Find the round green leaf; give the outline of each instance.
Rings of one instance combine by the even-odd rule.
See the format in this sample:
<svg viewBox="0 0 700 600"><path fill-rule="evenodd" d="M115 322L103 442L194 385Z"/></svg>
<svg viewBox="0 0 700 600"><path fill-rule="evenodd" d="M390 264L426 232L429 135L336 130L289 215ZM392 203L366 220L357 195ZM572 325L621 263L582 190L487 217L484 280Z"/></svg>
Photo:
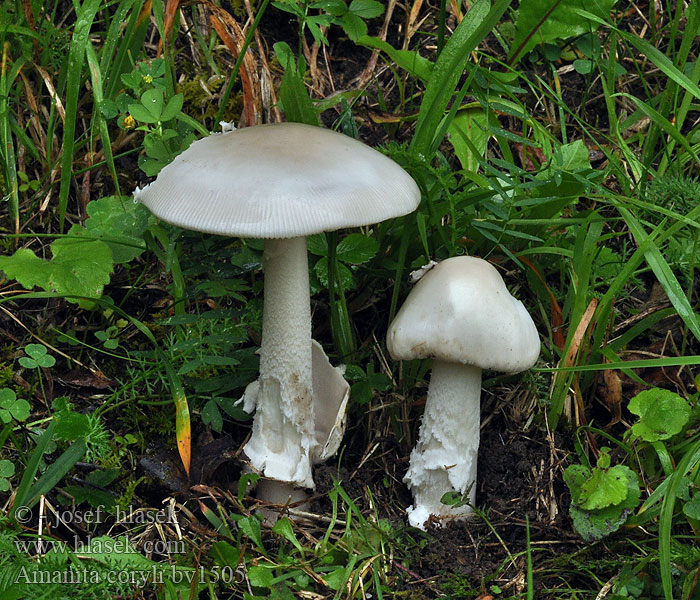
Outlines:
<svg viewBox="0 0 700 600"><path fill-rule="evenodd" d="M49 368L55 365L56 361L54 357L50 355L46 355L37 359L37 363L40 367Z"/></svg>
<svg viewBox="0 0 700 600"><path fill-rule="evenodd" d="M15 473L15 467L13 463L8 460L2 459L0 462L0 477L7 478L12 477Z"/></svg>
<svg viewBox="0 0 700 600"><path fill-rule="evenodd" d="M151 115L156 121L161 120L161 116L163 109L163 94L162 90L156 88L152 88L146 91L140 96L141 104Z"/></svg>
<svg viewBox="0 0 700 600"><path fill-rule="evenodd" d="M183 105L184 100L184 96L180 93L175 95L170 99L160 115L160 121L168 121L176 117L181 110Z"/></svg>
<svg viewBox="0 0 700 600"><path fill-rule="evenodd" d="M578 59L573 62L574 69L580 74L584 75L588 74L592 71L594 66L592 61L587 59Z"/></svg>
<svg viewBox="0 0 700 600"><path fill-rule="evenodd" d="M128 104L128 110L132 117L139 122L149 124L153 124L157 123L158 119L152 115L150 111L140 104L134 103Z"/></svg>
<svg viewBox="0 0 700 600"><path fill-rule="evenodd" d="M628 408L630 412L638 416L640 420L630 429L630 436L649 442L665 440L680 432L687 423L689 419L691 411L687 401L672 391L658 388L643 391L630 400Z"/></svg>
<svg viewBox="0 0 700 600"><path fill-rule="evenodd" d="M14 402L16 398L16 394L12 389L6 388L2 388L0 391L0 407L5 408Z"/></svg>

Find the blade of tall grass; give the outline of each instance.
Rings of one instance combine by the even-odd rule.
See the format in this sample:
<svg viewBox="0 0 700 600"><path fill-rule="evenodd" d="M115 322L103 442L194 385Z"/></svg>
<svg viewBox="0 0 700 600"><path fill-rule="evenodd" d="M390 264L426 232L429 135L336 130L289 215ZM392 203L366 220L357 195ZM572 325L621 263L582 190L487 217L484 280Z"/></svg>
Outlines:
<svg viewBox="0 0 700 600"><path fill-rule="evenodd" d="M338 274L339 264L337 257L338 231L325 233L328 245L328 283L331 319L331 328L335 345L343 360L347 360L354 353L356 346L345 294Z"/></svg>
<svg viewBox="0 0 700 600"><path fill-rule="evenodd" d="M679 107L674 116L674 121L675 127L680 131L688 116L694 96L688 91L686 91ZM662 157L657 172L659 175L663 175L666 171L670 163L674 148L675 140L671 140L668 145L667 150ZM700 86L700 61L696 60L694 64L690 79L696 86Z"/></svg>
<svg viewBox="0 0 700 600"><path fill-rule="evenodd" d="M205 58L207 64L211 72L217 77L221 76L221 69L215 58L213 50L215 38L210 34L208 35L209 39L206 39L208 32L204 31L198 25L191 28L196 40L196 45L202 52ZM201 19L201 15L197 6L193 5L191 8L191 22L196 23Z"/></svg>
<svg viewBox="0 0 700 600"><path fill-rule="evenodd" d="M655 213L667 217L680 224L700 230L700 222L695 218L690 218L689 214L683 214L660 205L633 197L618 197L619 201L625 204L633 205L641 209L645 212L650 214Z"/></svg>
<svg viewBox="0 0 700 600"><path fill-rule="evenodd" d="M608 289L600 299L598 309L599 313L598 324L593 335L591 361L595 362L599 356L599 349L607 335L613 303L629 279L644 261L646 252L653 247L658 248L668 239L686 226L685 220L680 220L665 229L665 221L661 223L644 238L633 253L627 260L622 269L610 283ZM624 204L630 200L627 198L608 196L597 197L598 201L604 201L618 208L624 208ZM700 206L697 206L684 216L688 219L693 220L700 218Z"/></svg>
<svg viewBox="0 0 700 600"><path fill-rule="evenodd" d="M673 81L688 92L697 99L700 99L700 89L693 84L692 80L674 66L671 60L647 41L636 36L620 30L612 25L587 11L575 8L573 12L584 18L592 20L615 31L619 36L637 48L640 53L651 60L654 64L657 67Z"/></svg>
<svg viewBox="0 0 700 600"><path fill-rule="evenodd" d="M406 259L410 240L413 234L412 229L406 226L402 230L397 258L397 262L394 275L394 284L392 294L388 321L387 325L394 319L398 305L399 296L403 281L403 274L406 264ZM408 219L404 217L404 223L407 223Z"/></svg>
<svg viewBox="0 0 700 600"><path fill-rule="evenodd" d="M693 355L689 356L665 357L661 358L611 362L568 366L546 367L534 367L532 370L536 372L588 372L606 370L637 369L648 368L664 368L668 367L696 365L700 364L700 355Z"/></svg>
<svg viewBox="0 0 700 600"><path fill-rule="evenodd" d="M666 132L675 142L679 143L688 154L700 165L700 160L697 155L676 125L672 123L661 114L649 105L638 98L627 93L621 92L614 95L624 97L628 99L637 106L640 111L647 116L656 127ZM664 150L662 156L667 165L670 158L673 146L667 146ZM700 68L697 73L700 75ZM645 164L650 164L644 161Z"/></svg>
<svg viewBox="0 0 700 600"><path fill-rule="evenodd" d="M645 258L667 295L672 304L684 322L697 339L700 340L700 322L678 280L656 245L651 244L645 252ZM647 239L648 235L645 229L628 208L622 207L618 208L639 246Z"/></svg>
<svg viewBox="0 0 700 600"><path fill-rule="evenodd" d="M11 133L11 114L9 104L9 95L12 85L25 61L20 56L8 71L8 65L10 47L10 43L6 41L2 45L2 60L0 64L0 154L3 161L4 175L6 186L9 190L9 212L15 234L19 232L19 189L14 142Z"/></svg>
<svg viewBox="0 0 700 600"><path fill-rule="evenodd" d="M594 260L599 250L598 242L604 225L594 213L586 224L577 230L577 235L572 262L571 283L562 311L564 316L568 315L569 326L562 353L560 366L569 367L580 350L585 332L595 320L593 312L598 306L590 304L589 291ZM550 396L550 406L548 421L551 428L555 429L564 406L565 401L575 373L570 371L560 371L555 377Z"/></svg>
<svg viewBox="0 0 700 600"><path fill-rule="evenodd" d="M526 514L526 546L527 568L527 600L534 600L535 596L535 592L533 572L532 549L530 535L530 525L529 518Z"/></svg>
<svg viewBox="0 0 700 600"><path fill-rule="evenodd" d="M24 506L31 508L39 501L41 496L46 494L56 486L59 482L85 454L87 448L84 439L77 439L51 464L31 488L23 502Z"/></svg>
<svg viewBox="0 0 700 600"><path fill-rule="evenodd" d="M137 0L121 0L111 17L107 32L103 42L100 47L100 62L99 67L100 71L104 77L105 90L108 89L107 83L109 80L108 74L114 58L116 49L119 42L128 46L129 42L128 32L129 26L125 29L122 27L131 19L126 19ZM138 14L139 7L137 6L136 14ZM120 74L116 73L114 75L118 76Z"/></svg>
<svg viewBox="0 0 700 600"><path fill-rule="evenodd" d="M645 178L647 170L630 147L623 135L617 113L614 98L615 68L616 62L611 59L608 63L607 73L600 73L604 91L603 95L610 127L610 138L613 147L618 149L624 160L624 166L617 156L617 152L606 152L612 168L611 172L615 174L622 189L629 189L630 185L628 170L632 172L634 185Z"/></svg>
<svg viewBox="0 0 700 600"><path fill-rule="evenodd" d="M610 45L605 73L601 72L603 80L604 97L607 107L611 132L627 163L634 173L635 182L644 182L653 161L659 133L663 130L661 119L657 115L669 122L672 105L669 99L675 95L678 86L687 90L683 101L689 106L691 98L700 98L700 91L696 77L689 78L675 66L670 59L646 40L620 30L613 25L583 9L575 9L575 14L611 29L615 35L610 36ZM642 55L650 59L670 80L658 102L658 109L652 119L652 125L644 138L644 148L640 160L620 133L620 125L615 109L613 98L617 64L617 42L618 38L637 49ZM697 25L688 25L680 49L686 54L676 56L676 61L680 64L684 64L690 47L689 40L694 38ZM667 169L670 152L675 141L675 136L670 148L664 148L665 152L661 157L661 174ZM639 75L650 99L658 97L648 89L643 71L639 70ZM687 114L682 114L682 121L676 121L675 110L673 125L678 132L681 128ZM624 185L624 175L617 174ZM695 20L694 11L691 16Z"/></svg>
<svg viewBox="0 0 700 600"><path fill-rule="evenodd" d="M16 119L12 114L9 118L10 130L15 136L19 145L23 147L35 160L40 161L42 158L38 149L25 130L20 127Z"/></svg>
<svg viewBox="0 0 700 600"><path fill-rule="evenodd" d="M444 46L446 22L446 17L447 9L446 11L447 0L440 0L439 9L438 31L437 36L437 55L439 56Z"/></svg>
<svg viewBox="0 0 700 600"><path fill-rule="evenodd" d="M100 51L100 69L105 78L104 89L106 98L114 100L121 86L121 75L131 68L131 61L137 61L142 54L144 41L150 21L152 0L136 0L125 29L121 29L122 23L114 19L109 29L105 42ZM117 14L121 14L121 9L129 4L128 0L118 8ZM119 44L116 55L112 58L115 44Z"/></svg>
<svg viewBox="0 0 700 600"><path fill-rule="evenodd" d="M165 21L166 17L165 12L167 2L161 1L152 2L152 10L153 18L161 40L163 56L165 67L165 91L166 97L172 97L175 93L175 69L174 60L172 56L172 44L168 43L170 37L166 29Z"/></svg>
<svg viewBox="0 0 700 600"><path fill-rule="evenodd" d="M493 28L510 4L510 0L497 0L492 7L489 0L478 0L455 30L446 43L437 61L429 79L420 108L415 133L409 147L413 155L427 157L439 126L443 119L445 110L451 100L463 71L463 67L468 56Z"/></svg>
<svg viewBox="0 0 700 600"><path fill-rule="evenodd" d="M239 71L242 65L246 52L252 41L261 19L264 15L269 4L270 0L263 0L250 28L246 35L245 39L231 73L223 95L221 99L215 122L220 122L223 118L224 113Z"/></svg>
<svg viewBox="0 0 700 600"><path fill-rule="evenodd" d="M625 348L631 341L651 328L664 319L672 316L675 312L675 308L670 308L661 309L647 316L623 333L609 342L607 348L613 351L618 352Z"/></svg>
<svg viewBox="0 0 700 600"><path fill-rule="evenodd" d="M76 19L68 56L65 109L66 113L63 135L63 154L61 164L61 174L59 192L59 202L58 211L60 232L63 233L73 170L73 160L75 148L75 133L77 121L78 100L81 87L83 68L90 31L96 14L101 5L101 0L85 0L82 5L76 7Z"/></svg>
<svg viewBox="0 0 700 600"><path fill-rule="evenodd" d="M106 163L111 174L117 195L121 195L116 168L113 155L107 122L100 107L104 100L102 75L95 51L92 43L88 40L86 47L88 65L90 72L94 100L97 106L93 112L93 119L97 119L97 124L99 129Z"/></svg>
<svg viewBox="0 0 700 600"><path fill-rule="evenodd" d="M673 600L671 557L671 548L673 517L675 502L685 476L700 463L700 439L685 454L678 464L672 475L667 478L668 487L664 495L659 522L659 558L662 584L665 600Z"/></svg>
<svg viewBox="0 0 700 600"><path fill-rule="evenodd" d="M666 56L673 57L677 70L682 71L686 64L692 45L696 38L700 21L700 8L697 2L690 2L687 9L681 5L677 5L668 40L669 44L666 50ZM685 120L685 115L680 115L677 108L678 90L677 84L669 80L660 97L658 111L666 119L673 119L675 125L680 131ZM647 165L651 164L652 158L655 154L661 129L653 120L652 125L647 133L642 154L642 161ZM680 46L677 50L676 45L678 28L681 18L686 22ZM670 155L670 149L663 144L665 152L662 156L663 166L662 174L669 163L665 159ZM686 91L685 98L691 95ZM695 88L699 80L695 79Z"/></svg>
<svg viewBox="0 0 700 600"><path fill-rule="evenodd" d="M25 506L35 476L38 470L41 459L49 443L53 437L53 432L56 426L56 421L52 421L44 432L40 436L33 451L29 462L26 466L19 484L15 493L13 508L11 515L12 520L16 520L16 513L17 509Z"/></svg>

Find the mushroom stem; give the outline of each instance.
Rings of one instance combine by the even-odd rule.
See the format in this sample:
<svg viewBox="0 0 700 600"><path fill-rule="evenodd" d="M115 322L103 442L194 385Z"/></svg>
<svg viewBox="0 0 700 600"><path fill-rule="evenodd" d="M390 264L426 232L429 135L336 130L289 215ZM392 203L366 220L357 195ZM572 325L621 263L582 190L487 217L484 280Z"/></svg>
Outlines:
<svg viewBox="0 0 700 600"><path fill-rule="evenodd" d="M434 359L433 363L430 384L418 442L411 454L409 468L403 480L412 490L414 502L407 510L410 525L424 529L429 516L456 518L463 518L472 512L471 507L466 505L453 508L440 502L445 493L453 491L463 494L469 490L469 503L474 504L480 427L481 368Z"/></svg>
<svg viewBox="0 0 700 600"><path fill-rule="evenodd" d="M262 342L260 352L260 372L252 434L244 449L253 466L267 477L308 488L314 487L310 457L315 444L313 407L312 402L312 344L307 250L305 236L287 239L266 239L263 263L265 281Z"/></svg>

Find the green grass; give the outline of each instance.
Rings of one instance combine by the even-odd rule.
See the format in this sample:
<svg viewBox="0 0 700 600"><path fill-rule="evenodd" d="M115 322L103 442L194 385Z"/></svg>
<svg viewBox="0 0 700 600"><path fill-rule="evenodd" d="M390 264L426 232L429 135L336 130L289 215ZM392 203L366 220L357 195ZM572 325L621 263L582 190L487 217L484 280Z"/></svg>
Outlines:
<svg viewBox="0 0 700 600"><path fill-rule="evenodd" d="M166 25L165 3L134 0L41 3L10 0L0 7L0 177L3 248L0 301L2 387L31 405L30 416L10 412L0 425L0 493L5 513L0 522L0 596L23 599L33 590L19 572L131 571L165 570L161 585L74 585L70 597L197 598L478 598L648 598L692 600L700 592L696 537L700 529L700 415L696 385L700 352L696 264L700 256L700 44L700 1L670 5L619 3L602 12L574 0L513 5L506 0L475 2L461 23L447 1L409 15L397 4L386 38L379 36L384 16L372 1L321 3L305 0L253 3L242 44L267 60L246 62L217 37L206 5L182 6L161 56L155 56ZM256 375L262 311L261 243L186 232L154 220L127 195L196 139L251 111L241 75L270 84L287 120L322 123L371 141L413 175L423 195L416 213L360 230L316 236L309 242L315 333L352 384L349 431L340 454L328 462L311 515L268 527L255 514L259 502L249 496L237 453L251 425L235 401ZM417 432L430 361L392 362L384 342L385 330L409 291L408 274L424 264L461 254L487 257L504 275L507 285L533 315L543 344L540 360L531 374L485 378L484 437L499 423L504 447L531 442L547 451L507 479L533 483L516 498L486 477L483 496L512 503L480 506L476 520L459 528L425 533L405 527L404 512L410 496L401 482ZM21 552L15 542L38 538L38 514L72 505L81 513L97 505L109 507L107 521L84 526L82 538L126 536L133 548L115 553ZM690 411L679 431L657 414L655 428L672 432L656 440L634 437L629 403L642 389L671 389ZM641 499L590 509L563 480L568 465L604 481L607 472L633 473ZM156 511L171 497L181 521L162 525L114 522L118 506ZM29 343L44 344L56 365L29 370L20 363ZM147 540L184 542L177 553L144 556ZM368 85L356 90L353 82L373 50L380 56ZM365 249L362 261L343 258L343 239ZM9 499L33 509L33 520L20 524ZM154 95L163 102L155 116L137 108ZM606 509L620 522L606 535L600 522ZM191 462L196 489L188 491L181 464ZM62 586L42 585L47 598L68 598ZM575 15L576 25L557 24L557 10ZM247 8L234 2L238 24ZM40 534L66 539L59 528Z"/></svg>

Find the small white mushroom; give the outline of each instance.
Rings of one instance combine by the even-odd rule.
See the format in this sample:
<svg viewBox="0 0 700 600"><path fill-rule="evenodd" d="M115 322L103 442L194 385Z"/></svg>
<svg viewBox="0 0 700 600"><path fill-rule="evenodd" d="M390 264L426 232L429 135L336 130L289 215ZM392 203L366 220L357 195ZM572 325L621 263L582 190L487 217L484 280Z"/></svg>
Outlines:
<svg viewBox="0 0 700 600"><path fill-rule="evenodd" d="M388 330L387 345L392 358L405 360L425 358L433 358L430 384L418 442L411 454L409 468L403 480L412 490L414 502L408 509L409 524L423 529L428 518L463 518L472 511L468 505L453 507L440 503L444 494L453 491L463 494L469 491L469 503L474 504L480 421L481 370L488 369L510 373L523 371L534 365L539 354L539 337L533 321L521 302L511 296L497 270L487 261L473 257L455 257L443 261L423 275L410 293Z"/></svg>
<svg viewBox="0 0 700 600"><path fill-rule="evenodd" d="M264 125L215 134L196 142L161 171L155 182L140 191L136 197L161 219L184 228L228 236L265 238L263 265L265 277L263 324L259 378L245 391L245 408L256 411L251 438L244 449L253 467L268 478L307 488L313 488L312 463L325 459L337 449L341 436L348 390L346 382L339 383L323 350L312 345L307 251L305 235L374 223L414 211L421 197L418 188L409 175L389 158L356 140L330 130L293 123Z"/></svg>

